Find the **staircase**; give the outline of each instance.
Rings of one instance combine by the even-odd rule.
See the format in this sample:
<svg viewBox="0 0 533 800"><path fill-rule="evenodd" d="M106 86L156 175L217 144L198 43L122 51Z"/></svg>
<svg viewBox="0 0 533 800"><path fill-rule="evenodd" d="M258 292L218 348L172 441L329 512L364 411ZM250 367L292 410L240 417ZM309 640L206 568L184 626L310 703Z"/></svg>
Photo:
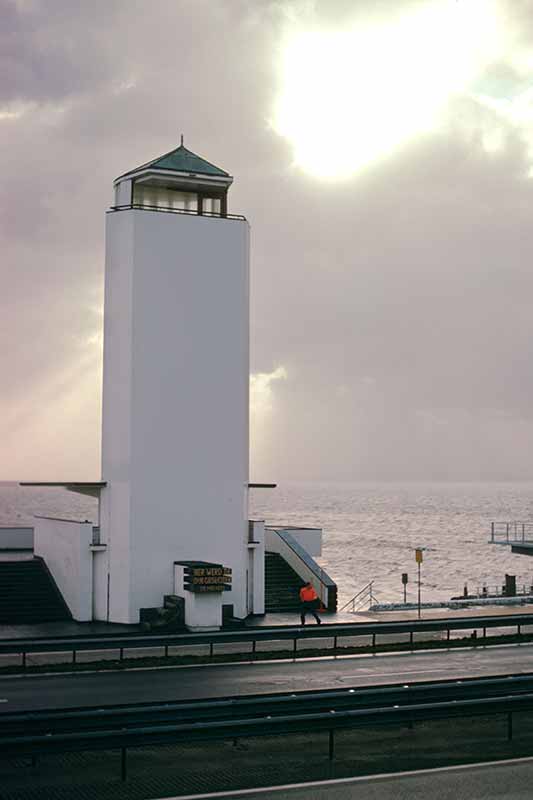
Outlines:
<svg viewBox="0 0 533 800"><path fill-rule="evenodd" d="M0 624L27 624L71 619L71 614L54 580L42 558L35 557L30 559L0 561Z"/></svg>
<svg viewBox="0 0 533 800"><path fill-rule="evenodd" d="M296 612L300 610L299 590L305 583L278 553L265 552L265 613L282 612Z"/></svg>

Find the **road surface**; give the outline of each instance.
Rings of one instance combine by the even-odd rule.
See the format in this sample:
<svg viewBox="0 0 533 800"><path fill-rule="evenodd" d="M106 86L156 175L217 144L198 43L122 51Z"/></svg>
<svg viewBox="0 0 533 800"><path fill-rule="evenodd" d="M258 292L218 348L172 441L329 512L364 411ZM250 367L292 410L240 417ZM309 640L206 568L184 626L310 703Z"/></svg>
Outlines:
<svg viewBox="0 0 533 800"><path fill-rule="evenodd" d="M0 678L0 713L11 711L164 701L319 689L363 686L524 673L533 673L533 645L525 645L453 650L306 660L134 670L110 672L7 676Z"/></svg>

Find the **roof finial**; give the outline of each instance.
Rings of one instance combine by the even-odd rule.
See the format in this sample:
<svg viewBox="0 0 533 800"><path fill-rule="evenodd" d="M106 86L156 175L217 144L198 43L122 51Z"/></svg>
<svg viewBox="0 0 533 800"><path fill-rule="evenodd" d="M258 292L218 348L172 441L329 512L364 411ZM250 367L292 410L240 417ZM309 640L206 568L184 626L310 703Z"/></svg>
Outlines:
<svg viewBox="0 0 533 800"><path fill-rule="evenodd" d="M180 146L184 146L184 137L182 132L181 137L181 139Z"/></svg>

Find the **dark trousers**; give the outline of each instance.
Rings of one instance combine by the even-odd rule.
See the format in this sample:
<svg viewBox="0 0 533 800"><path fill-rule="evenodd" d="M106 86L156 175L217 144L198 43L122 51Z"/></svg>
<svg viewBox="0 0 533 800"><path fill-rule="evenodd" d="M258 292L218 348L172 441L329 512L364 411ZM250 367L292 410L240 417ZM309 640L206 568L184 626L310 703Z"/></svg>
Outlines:
<svg viewBox="0 0 533 800"><path fill-rule="evenodd" d="M316 601L310 601L308 602L302 602L301 607L301 624L305 626L306 614L311 613L313 616L317 624L321 624L321 620L315 610Z"/></svg>

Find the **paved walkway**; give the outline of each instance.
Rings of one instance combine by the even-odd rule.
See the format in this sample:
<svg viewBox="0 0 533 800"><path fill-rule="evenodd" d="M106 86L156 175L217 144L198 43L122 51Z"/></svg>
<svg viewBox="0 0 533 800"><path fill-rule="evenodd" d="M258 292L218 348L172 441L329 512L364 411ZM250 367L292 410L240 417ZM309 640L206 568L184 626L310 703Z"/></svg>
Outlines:
<svg viewBox="0 0 533 800"><path fill-rule="evenodd" d="M433 798L440 800L489 800L493 798L509 800L530 800L533 793L533 759L525 759L498 764L455 767L388 776L376 776L369 778L345 779L290 788L254 791L195 795L195 800L205 798L255 800L340 800L429 800ZM190 800L193 796L189 795L179 800Z"/></svg>
<svg viewBox="0 0 533 800"><path fill-rule="evenodd" d="M422 609L421 619L461 618L479 616L501 616L533 613L533 603L515 606L489 605L478 606L456 609L442 608ZM417 610L410 610L383 611L377 612L368 611L353 613L349 612L325 613L321 614L324 624L391 621L418 620ZM251 617L246 624L273 627L279 625L294 625L300 623L299 614L291 613L284 614L266 614L260 617ZM314 624L311 620L308 624Z"/></svg>
<svg viewBox="0 0 533 800"><path fill-rule="evenodd" d="M125 625L116 623L96 622L79 623L74 621L64 621L60 622L47 622L30 625L26 624L12 625L0 624L0 639L63 637L124 634L133 635L137 633L147 635L140 625ZM421 619L458 618L481 616L504 616L533 613L533 605L521 605L519 606L489 606L455 609L423 609ZM321 616L325 625L329 624L390 621L418 620L417 611L405 611L369 612L353 613L347 612L331 614L325 613ZM280 613L251 617L246 621L247 626L272 627L300 624L299 613ZM154 635L165 632L155 630ZM314 625L310 619L308 625Z"/></svg>

